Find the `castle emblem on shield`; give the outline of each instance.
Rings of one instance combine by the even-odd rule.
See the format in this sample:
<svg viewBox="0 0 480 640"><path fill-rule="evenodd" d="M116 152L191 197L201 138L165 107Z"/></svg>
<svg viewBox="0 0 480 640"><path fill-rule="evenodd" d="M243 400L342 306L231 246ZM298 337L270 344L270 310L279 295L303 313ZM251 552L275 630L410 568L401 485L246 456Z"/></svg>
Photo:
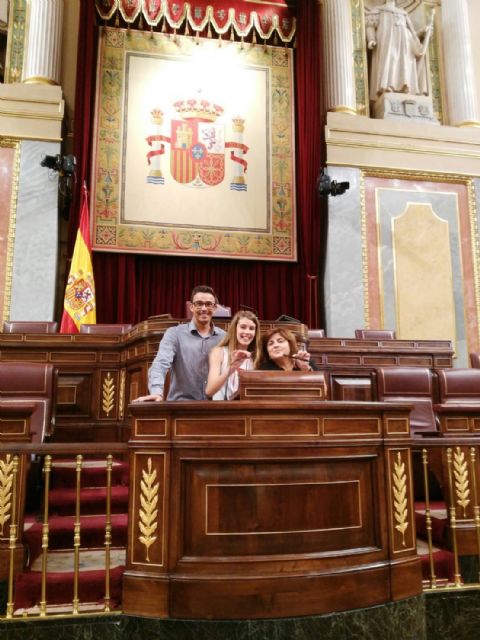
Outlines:
<svg viewBox="0 0 480 640"><path fill-rule="evenodd" d="M223 113L223 108L206 100L190 99L175 102L174 106L180 118L171 120L168 136L161 132L164 124L163 111L154 108L151 112L151 122L155 132L145 138L151 149L146 155L150 169L146 181L152 184L165 184L162 162L166 144L170 144L170 175L178 183L198 188L213 187L222 183L225 178L226 165L225 152L229 150L230 168L230 189L240 191L247 191L245 176L248 164L244 157L249 149L243 142L245 120L239 116L231 119L231 128L234 139L226 142L226 124L218 121Z"/></svg>

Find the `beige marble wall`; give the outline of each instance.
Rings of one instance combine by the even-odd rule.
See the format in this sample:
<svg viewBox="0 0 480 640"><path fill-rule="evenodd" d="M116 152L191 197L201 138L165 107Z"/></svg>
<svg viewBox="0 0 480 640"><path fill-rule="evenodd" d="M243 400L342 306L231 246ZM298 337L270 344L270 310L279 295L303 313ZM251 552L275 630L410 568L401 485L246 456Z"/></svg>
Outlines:
<svg viewBox="0 0 480 640"><path fill-rule="evenodd" d="M478 35L478 28L480 24L480 0L468 0L470 18L469 22L471 31L472 57L473 57L476 80L477 98L479 107L480 109L480 39Z"/></svg>

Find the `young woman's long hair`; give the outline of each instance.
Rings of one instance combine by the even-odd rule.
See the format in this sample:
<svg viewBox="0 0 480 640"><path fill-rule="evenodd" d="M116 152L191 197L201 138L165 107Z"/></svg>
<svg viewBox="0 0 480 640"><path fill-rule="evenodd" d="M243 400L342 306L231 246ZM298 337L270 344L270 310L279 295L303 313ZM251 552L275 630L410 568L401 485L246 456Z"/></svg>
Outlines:
<svg viewBox="0 0 480 640"><path fill-rule="evenodd" d="M252 321L255 325L256 329L254 338L247 348L252 354L253 367L257 368L262 358L262 342L259 321L255 314L247 310L240 310L233 317L226 335L219 344L218 346L227 346L229 353L229 361L231 361L231 355L234 350L237 350L243 348L238 344L237 337L237 326L241 319L245 318Z"/></svg>

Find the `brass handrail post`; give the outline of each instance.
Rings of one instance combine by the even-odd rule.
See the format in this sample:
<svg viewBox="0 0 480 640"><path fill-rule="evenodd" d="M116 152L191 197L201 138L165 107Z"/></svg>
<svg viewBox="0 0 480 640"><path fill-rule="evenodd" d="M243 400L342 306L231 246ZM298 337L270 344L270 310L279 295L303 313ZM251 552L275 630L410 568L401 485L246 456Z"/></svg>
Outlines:
<svg viewBox="0 0 480 640"><path fill-rule="evenodd" d="M429 555L430 571L430 585L432 589L436 589L436 579L433 555L432 524L429 493L428 476L428 453L426 449L422 449L423 476L424 478L425 506L425 514L427 538Z"/></svg>
<svg viewBox="0 0 480 640"><path fill-rule="evenodd" d="M473 495L474 507L473 505L475 527L476 531L477 544L478 564L478 580L480 583L480 507L478 503L477 476L476 478L476 456L475 447L470 447L470 457L472 481Z"/></svg>
<svg viewBox="0 0 480 640"><path fill-rule="evenodd" d="M19 458L17 454L13 457L12 480L12 509L10 525L9 546L10 553L9 566L8 593L7 597L6 618L12 618L14 610L13 590L14 578L15 550L18 531L18 527L16 522L17 514L16 506L17 498L17 478L19 462Z"/></svg>
<svg viewBox="0 0 480 640"><path fill-rule="evenodd" d="M459 566L457 539L456 508L455 506L453 484L452 463L452 449L449 447L446 452L447 458L448 477L450 502L449 509L449 522L452 534L452 540L454 559L454 580L455 586L460 587L461 585L461 576Z"/></svg>
<svg viewBox="0 0 480 640"><path fill-rule="evenodd" d="M81 476L83 456L79 454L76 457L76 495L75 510L74 533L74 580L73 601L72 603L74 615L79 613L78 583L79 583L80 550L80 533L81 529L80 514L80 506Z"/></svg>
<svg viewBox="0 0 480 640"><path fill-rule="evenodd" d="M46 582L48 557L49 535L49 526L48 522L49 514L49 500L50 482L52 463L52 459L51 455L46 455L44 462L44 507L42 531L42 562L41 585L40 616L42 617L46 616Z"/></svg>
<svg viewBox="0 0 480 640"><path fill-rule="evenodd" d="M113 462L113 458L110 453L107 457L106 471L107 469L106 510L105 535L105 589L104 610L108 613L110 610L110 570L111 558L110 558L112 538L111 509L112 470Z"/></svg>

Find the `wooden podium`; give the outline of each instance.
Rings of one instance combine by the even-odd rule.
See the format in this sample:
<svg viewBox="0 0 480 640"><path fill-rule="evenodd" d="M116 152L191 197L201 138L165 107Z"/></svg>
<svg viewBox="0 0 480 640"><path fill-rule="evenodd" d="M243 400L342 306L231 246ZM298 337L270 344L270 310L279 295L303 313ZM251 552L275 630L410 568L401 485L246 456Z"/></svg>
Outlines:
<svg viewBox="0 0 480 640"><path fill-rule="evenodd" d="M130 522L126 572L124 576L123 609L124 613L160 617L203 619L259 618L311 615L379 604L421 593L420 559L416 556L408 414L410 407L405 404L271 401L253 402L239 400L231 402L173 402L132 404L133 426L131 439Z"/></svg>

